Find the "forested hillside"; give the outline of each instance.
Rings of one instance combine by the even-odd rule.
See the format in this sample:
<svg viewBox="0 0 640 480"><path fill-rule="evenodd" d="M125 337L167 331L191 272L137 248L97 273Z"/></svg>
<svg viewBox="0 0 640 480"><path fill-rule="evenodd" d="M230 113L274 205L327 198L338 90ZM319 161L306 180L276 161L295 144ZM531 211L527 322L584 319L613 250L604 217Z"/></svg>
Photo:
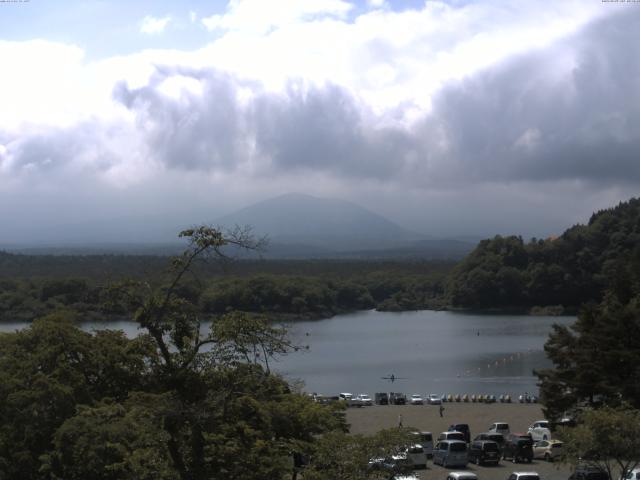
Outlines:
<svg viewBox="0 0 640 480"><path fill-rule="evenodd" d="M454 307L487 309L500 308L523 308L559 306L573 310L584 303L601 301L605 288L611 285L619 285L622 289L627 282L625 264L640 257L640 199L632 199L613 208L600 211L592 215L587 225L577 225L570 228L559 237L544 240L534 239L525 243L521 237L496 237L481 242L476 249L453 270L447 284L447 302Z"/></svg>

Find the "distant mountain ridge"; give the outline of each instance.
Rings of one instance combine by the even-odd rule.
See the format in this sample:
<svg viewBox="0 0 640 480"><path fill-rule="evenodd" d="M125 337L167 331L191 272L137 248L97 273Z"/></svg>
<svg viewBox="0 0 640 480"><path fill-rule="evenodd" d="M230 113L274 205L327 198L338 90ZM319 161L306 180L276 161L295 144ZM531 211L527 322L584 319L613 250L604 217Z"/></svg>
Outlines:
<svg viewBox="0 0 640 480"><path fill-rule="evenodd" d="M381 216L351 202L334 199L320 198L298 193L290 193L259 202L218 219L219 225L250 225L257 235L267 234L273 244L303 245L337 252L404 247L414 241L424 239L425 236L408 230Z"/></svg>

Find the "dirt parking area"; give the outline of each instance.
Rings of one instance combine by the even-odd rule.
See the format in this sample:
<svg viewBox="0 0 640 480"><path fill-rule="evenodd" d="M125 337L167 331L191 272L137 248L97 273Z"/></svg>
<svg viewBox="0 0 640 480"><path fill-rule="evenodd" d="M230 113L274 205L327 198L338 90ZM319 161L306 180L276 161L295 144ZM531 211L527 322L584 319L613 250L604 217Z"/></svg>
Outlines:
<svg viewBox="0 0 640 480"><path fill-rule="evenodd" d="M472 439L478 433L485 432L493 422L508 422L512 432L524 432L532 422L544 418L540 405L512 403L508 404L495 403L491 404L465 403L445 403L443 418L439 414L439 407L435 405L400 405L378 406L348 409L346 418L351 427L351 434L370 434L385 428L398 426L399 415L401 415L404 427L414 427L422 431L431 431L435 439L440 432L447 430L451 423L466 423L470 425ZM467 470L477 473L479 480L506 480L512 471L533 471L538 472L542 480L566 480L572 471L569 466L556 463L548 463L542 460L535 460L530 464L514 464L503 460L498 466L483 466L469 465ZM429 461L427 470L419 470L415 473L422 479L435 480L446 480L448 469L434 465Z"/></svg>

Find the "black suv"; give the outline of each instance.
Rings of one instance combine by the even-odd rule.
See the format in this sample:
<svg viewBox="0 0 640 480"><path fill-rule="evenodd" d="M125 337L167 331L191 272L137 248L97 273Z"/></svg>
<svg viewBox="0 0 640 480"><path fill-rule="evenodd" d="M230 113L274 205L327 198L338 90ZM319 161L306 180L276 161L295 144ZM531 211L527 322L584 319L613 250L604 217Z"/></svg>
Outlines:
<svg viewBox="0 0 640 480"><path fill-rule="evenodd" d="M496 442L487 440L479 440L471 443L468 452L468 461L478 465L490 463L498 464L500 459L500 453L498 445Z"/></svg>
<svg viewBox="0 0 640 480"><path fill-rule="evenodd" d="M389 400L388 395L386 392L378 392L376 393L375 394L375 403L378 405L387 405L389 404Z"/></svg>
<svg viewBox="0 0 640 480"><path fill-rule="evenodd" d="M503 445L504 447L505 440L504 436L500 433L494 432L485 432L477 435L474 439L474 441L485 440L490 440L496 442L498 446L500 453L502 453Z"/></svg>
<svg viewBox="0 0 640 480"><path fill-rule="evenodd" d="M466 443L469 443L471 440L471 436L470 429L468 424L452 424L451 426L450 424L448 431L458 431L463 433L464 434Z"/></svg>
<svg viewBox="0 0 640 480"><path fill-rule="evenodd" d="M389 395L389 404L398 405L405 405L406 403L406 397L403 393L395 392L390 392Z"/></svg>
<svg viewBox="0 0 640 480"><path fill-rule="evenodd" d="M502 450L502 455L503 459L511 459L515 463L520 461L523 462L531 463L533 459L533 442L530 435L518 434L510 434L507 438Z"/></svg>
<svg viewBox="0 0 640 480"><path fill-rule="evenodd" d="M575 471L570 475L569 480L610 480L608 473L604 470L594 465L578 465Z"/></svg>

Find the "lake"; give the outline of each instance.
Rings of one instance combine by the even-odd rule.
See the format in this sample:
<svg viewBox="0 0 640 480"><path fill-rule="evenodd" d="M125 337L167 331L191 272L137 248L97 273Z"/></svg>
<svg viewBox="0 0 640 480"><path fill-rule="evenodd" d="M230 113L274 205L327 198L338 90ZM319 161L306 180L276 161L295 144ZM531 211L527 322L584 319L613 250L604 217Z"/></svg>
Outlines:
<svg viewBox="0 0 640 480"><path fill-rule="evenodd" d="M554 323L569 324L575 321L575 317L559 317L475 314L441 311L393 312L362 311L321 320L298 322L288 325L294 342L310 347L279 359L272 367L291 381L303 380L306 391L334 395L340 392L367 393L371 395L378 391L400 391L408 394L417 393L424 395L428 393L509 394L516 396L524 392L537 393L536 378L532 373L533 369L546 367L550 365L543 352L543 346ZM85 323L82 328L89 330L104 328L122 329L130 336L138 334L137 325L131 322L122 321L109 323ZM11 331L25 327L22 323L0 325L0 331ZM399 378L393 382L382 378L392 374Z"/></svg>
<svg viewBox="0 0 640 480"><path fill-rule="evenodd" d="M317 321L299 322L290 326L291 335L300 344L309 345L309 350L287 356L279 361L276 368L290 380L300 379L304 381L307 391L331 395L343 392L372 394L377 391L399 391L409 394L418 393L503 394L517 395L526 392L537 394L536 378L532 374L533 369L551 366L544 354L543 346L554 323L570 324L576 321L574 317L521 316L515 315L482 315L442 311L392 312L364 311ZM392 375L403 378L392 383L382 378Z"/></svg>

